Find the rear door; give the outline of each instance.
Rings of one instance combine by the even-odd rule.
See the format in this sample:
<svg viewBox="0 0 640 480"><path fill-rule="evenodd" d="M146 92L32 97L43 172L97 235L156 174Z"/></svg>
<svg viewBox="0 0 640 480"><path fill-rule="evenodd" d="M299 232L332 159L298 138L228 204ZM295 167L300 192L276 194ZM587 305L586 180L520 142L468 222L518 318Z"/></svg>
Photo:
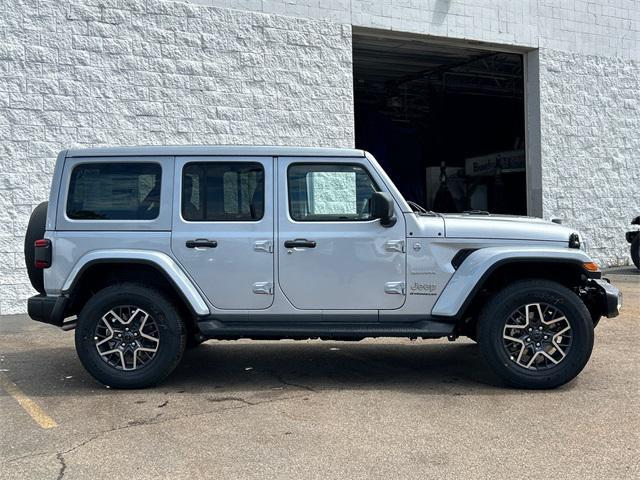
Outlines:
<svg viewBox="0 0 640 480"><path fill-rule="evenodd" d="M274 262L273 248L274 230L272 157L176 157L175 167L174 208L172 240L172 252L214 306L221 309L253 310L269 308L273 301Z"/></svg>

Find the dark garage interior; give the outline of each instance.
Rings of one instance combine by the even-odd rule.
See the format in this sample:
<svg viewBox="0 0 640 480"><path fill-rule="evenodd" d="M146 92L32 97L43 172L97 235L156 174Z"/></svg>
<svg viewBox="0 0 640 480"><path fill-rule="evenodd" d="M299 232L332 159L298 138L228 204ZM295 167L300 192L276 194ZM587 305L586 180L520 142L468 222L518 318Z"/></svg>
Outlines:
<svg viewBox="0 0 640 480"><path fill-rule="evenodd" d="M370 151L382 165L406 198L419 203L428 209L440 212L461 212L475 210L509 214L526 214L525 127L523 57L517 54L460 46L445 45L422 39L383 37L366 32L354 32L353 49L356 147Z"/></svg>

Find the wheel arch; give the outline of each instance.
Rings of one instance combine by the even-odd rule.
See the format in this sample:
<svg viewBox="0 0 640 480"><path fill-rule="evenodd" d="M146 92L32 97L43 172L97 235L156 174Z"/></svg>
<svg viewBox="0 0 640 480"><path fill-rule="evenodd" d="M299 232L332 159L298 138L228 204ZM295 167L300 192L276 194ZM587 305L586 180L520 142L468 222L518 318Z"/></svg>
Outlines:
<svg viewBox="0 0 640 480"><path fill-rule="evenodd" d="M62 295L80 297L76 302L72 302L77 310L83 300L81 292L88 286L103 286L124 281L145 279L151 281L155 286L167 289L173 294L180 305L193 316L204 316L211 313L202 295L193 283L172 258L161 252L134 250L97 250L87 254L78 261L65 281L61 291ZM128 267L125 271L114 275L115 268L122 269L123 265ZM148 276L149 272L156 275Z"/></svg>
<svg viewBox="0 0 640 480"><path fill-rule="evenodd" d="M544 249L536 248L525 249L489 247L475 251L465 259L441 293L431 312L434 317L447 317L456 322L468 317L470 312L483 303L483 295L493 292L512 281L529 278L552 280L569 287L579 286L589 278L601 278L600 272L592 273L583 268L584 263L592 261L586 253L580 250L574 250L555 248Z"/></svg>

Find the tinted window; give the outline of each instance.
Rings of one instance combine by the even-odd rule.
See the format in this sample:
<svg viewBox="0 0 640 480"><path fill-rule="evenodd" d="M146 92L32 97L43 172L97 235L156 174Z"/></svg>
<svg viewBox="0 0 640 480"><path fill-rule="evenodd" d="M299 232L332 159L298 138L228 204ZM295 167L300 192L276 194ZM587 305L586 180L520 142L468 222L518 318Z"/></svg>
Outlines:
<svg viewBox="0 0 640 480"><path fill-rule="evenodd" d="M71 175L67 205L67 216L72 219L99 220L146 220L158 218L160 205L161 165L153 163L92 163L77 165Z"/></svg>
<svg viewBox="0 0 640 480"><path fill-rule="evenodd" d="M371 219L369 204L372 195L378 188L365 169L358 165L330 164L297 164L288 168L288 179L290 214L294 220L303 221L343 221L366 220Z"/></svg>
<svg viewBox="0 0 640 480"><path fill-rule="evenodd" d="M263 217L264 209L264 171L262 165L255 163L225 162L199 162L185 165L182 178L182 215L185 220L192 221L254 221L259 220Z"/></svg>

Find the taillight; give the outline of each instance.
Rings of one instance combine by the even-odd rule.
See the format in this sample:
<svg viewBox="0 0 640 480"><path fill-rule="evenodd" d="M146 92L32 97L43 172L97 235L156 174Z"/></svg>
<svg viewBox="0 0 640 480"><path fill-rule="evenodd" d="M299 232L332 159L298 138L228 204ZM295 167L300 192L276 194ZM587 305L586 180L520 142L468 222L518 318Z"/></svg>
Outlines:
<svg viewBox="0 0 640 480"><path fill-rule="evenodd" d="M51 250L51 241L48 239L39 239L34 242L35 254L35 259L34 263L36 268L41 269L45 269L51 267L51 257L52 259Z"/></svg>

